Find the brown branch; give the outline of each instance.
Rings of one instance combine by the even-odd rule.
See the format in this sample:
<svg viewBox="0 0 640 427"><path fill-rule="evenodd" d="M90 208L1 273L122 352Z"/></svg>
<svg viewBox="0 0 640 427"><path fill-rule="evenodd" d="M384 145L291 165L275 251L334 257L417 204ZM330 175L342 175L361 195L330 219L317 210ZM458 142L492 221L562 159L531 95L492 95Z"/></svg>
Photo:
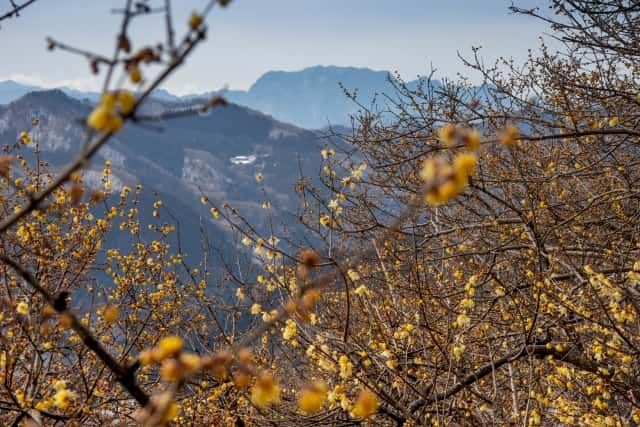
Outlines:
<svg viewBox="0 0 640 427"><path fill-rule="evenodd" d="M20 5L16 5L13 1L11 2L13 7L13 9L5 14L0 16L0 21L11 18L15 16L19 16L19 12L37 1L38 0L30 0Z"/></svg>
<svg viewBox="0 0 640 427"><path fill-rule="evenodd" d="M450 389L443 392L434 394L427 398L421 398L411 403L409 410L414 412L423 407L434 403L442 401L456 394L466 387L471 385L503 366L514 362L526 356L544 357L545 356L553 356L559 360L573 365L581 370L593 373L599 375L603 376L598 370L598 366L593 362L577 354L574 349L559 351L552 345L550 349L545 345L528 345L519 350L514 352L495 361L490 362L468 375Z"/></svg>
<svg viewBox="0 0 640 427"><path fill-rule="evenodd" d="M61 315L67 316L71 321L71 327L78 335L87 348L94 352L99 359L108 367L122 387L129 392L140 405L145 406L149 403L149 396L137 383L132 374L131 370L121 364L111 356L103 346L66 306L66 303L62 303L59 297L55 297L46 290L34 275L14 260L2 254L0 260L8 265L28 283Z"/></svg>

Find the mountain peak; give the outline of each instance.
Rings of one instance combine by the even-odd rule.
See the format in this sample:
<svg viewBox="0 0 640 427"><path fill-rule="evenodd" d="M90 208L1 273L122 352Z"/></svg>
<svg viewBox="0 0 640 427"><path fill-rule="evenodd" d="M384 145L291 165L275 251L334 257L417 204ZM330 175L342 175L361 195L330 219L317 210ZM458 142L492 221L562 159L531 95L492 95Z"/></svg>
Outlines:
<svg viewBox="0 0 640 427"><path fill-rule="evenodd" d="M249 92L253 90L260 90L261 87L268 84L278 84L279 82L304 81L314 80L327 81L337 85L343 79L351 81L362 79L368 80L372 78L379 79L385 79L390 72L384 71L375 71L368 68L350 67L346 67L331 65L319 65L292 71L280 70L268 71L258 78L254 84L250 87Z"/></svg>
<svg viewBox="0 0 640 427"><path fill-rule="evenodd" d="M230 91L225 94L230 101L256 109L282 120L306 128L319 129L331 124L344 124L348 122L351 114L357 113L359 106L344 94L343 88L352 91L357 91L359 103L369 105L377 95L383 93L391 94L396 90L389 82L390 71L377 71L362 67L344 67L332 65L319 65L296 71L271 71L264 74L246 91Z"/></svg>
<svg viewBox="0 0 640 427"><path fill-rule="evenodd" d="M13 101L9 105L9 107L18 108L25 106L32 106L36 105L42 108L46 108L54 110L66 110L70 109L77 110L81 108L81 106L77 100L70 97L62 89L48 89L44 90L36 90L28 92L19 98Z"/></svg>

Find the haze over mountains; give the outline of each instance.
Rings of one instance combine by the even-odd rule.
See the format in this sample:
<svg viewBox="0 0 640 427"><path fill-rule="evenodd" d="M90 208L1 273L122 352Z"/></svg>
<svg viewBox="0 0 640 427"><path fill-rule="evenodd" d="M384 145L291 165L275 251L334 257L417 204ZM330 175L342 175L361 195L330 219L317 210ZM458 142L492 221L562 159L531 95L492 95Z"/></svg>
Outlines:
<svg viewBox="0 0 640 427"><path fill-rule="evenodd" d="M357 112L359 106L345 95L343 88L358 94L358 102L365 106L369 106L376 95L392 94L394 90L389 80L389 71L375 71L365 68L326 66L317 66L294 72L280 71L269 71L262 76L246 91L235 90L213 91L201 94L193 94L180 97L161 89L154 92L154 97L159 100L172 102L187 101L221 92L231 102L254 109L272 116L278 120L309 129L319 129L330 125L343 125L349 123L349 115ZM28 93L42 88L22 84L11 81L2 81L0 85L0 104L6 104ZM87 99L94 103L100 95L96 92L84 92L67 87L59 88L69 96L78 99ZM410 81L407 86L416 87L417 81Z"/></svg>

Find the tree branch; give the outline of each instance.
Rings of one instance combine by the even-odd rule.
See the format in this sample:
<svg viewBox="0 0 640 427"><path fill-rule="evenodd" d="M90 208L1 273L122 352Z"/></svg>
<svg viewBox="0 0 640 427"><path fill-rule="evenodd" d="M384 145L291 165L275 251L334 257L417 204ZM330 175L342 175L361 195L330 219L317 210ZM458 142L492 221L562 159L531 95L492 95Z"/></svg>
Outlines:
<svg viewBox="0 0 640 427"><path fill-rule="evenodd" d="M149 403L149 397L145 391L137 384L131 370L121 364L111 356L103 346L66 306L60 302L59 297L55 297L48 292L41 284L34 275L14 260L2 254L0 260L9 266L36 290L60 315L64 315L71 319L71 327L79 336L87 348L94 352L99 359L108 367L122 387L130 393L140 405L145 406Z"/></svg>

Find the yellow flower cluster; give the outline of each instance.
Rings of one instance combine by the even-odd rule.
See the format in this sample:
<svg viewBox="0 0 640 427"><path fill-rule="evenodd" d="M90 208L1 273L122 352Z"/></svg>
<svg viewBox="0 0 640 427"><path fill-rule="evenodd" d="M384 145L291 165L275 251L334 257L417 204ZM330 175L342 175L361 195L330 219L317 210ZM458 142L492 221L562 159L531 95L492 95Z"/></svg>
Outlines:
<svg viewBox="0 0 640 427"><path fill-rule="evenodd" d="M432 157L425 161L419 175L425 185L425 200L430 204L435 206L443 204L460 194L468 184L469 178L475 171L477 163L477 156L473 153L480 147L480 134L477 130L464 127L459 127L449 122L438 130L438 138L449 146L465 145L467 151L458 153L450 163L442 157Z"/></svg>
<svg viewBox="0 0 640 427"><path fill-rule="evenodd" d="M54 388L57 390L53 397L53 401L54 405L60 409L64 410L68 408L71 402L75 397L75 393L67 389L67 383L63 380L58 380L54 382Z"/></svg>
<svg viewBox="0 0 640 427"><path fill-rule="evenodd" d="M366 389L362 389L358 395L356 401L352 410L351 415L356 418L367 418L376 413L379 407L379 403L376 394Z"/></svg>
<svg viewBox="0 0 640 427"><path fill-rule="evenodd" d="M26 132L25 133L24 131L19 134L19 138L21 143L26 145L29 144L32 140L31 136Z"/></svg>
<svg viewBox="0 0 640 427"><path fill-rule="evenodd" d="M141 352L139 356L140 362L144 365L148 365L154 362L159 362L170 357L173 357L179 354L182 350L183 346L183 342L182 338L175 336L169 336L161 339L153 349Z"/></svg>
<svg viewBox="0 0 640 427"><path fill-rule="evenodd" d="M466 349L466 345L462 343L458 344L452 348L452 352L456 361L460 360L463 354Z"/></svg>
<svg viewBox="0 0 640 427"><path fill-rule="evenodd" d="M456 132L456 126L451 123L447 123L439 129L438 134L439 139L443 141L446 145L453 145L455 140Z"/></svg>
<svg viewBox="0 0 640 427"><path fill-rule="evenodd" d="M332 149L323 149L322 151L321 149L321 154L322 158L326 160L327 159L335 155L335 151Z"/></svg>
<svg viewBox="0 0 640 427"><path fill-rule="evenodd" d="M447 163L444 159L437 157L428 159L424 164L420 174L421 179L425 182L425 198L428 203L435 206L443 204L460 194L468 184L469 177L473 174L477 164L477 158L474 153L464 152L457 155L454 159L452 164Z"/></svg>
<svg viewBox="0 0 640 427"><path fill-rule="evenodd" d="M359 296L364 296L369 294L369 289L363 284L362 284L355 289L355 294Z"/></svg>
<svg viewBox="0 0 640 427"><path fill-rule="evenodd" d="M132 83L137 84L141 83L142 81L142 73L138 65L131 65L128 69L129 77Z"/></svg>
<svg viewBox="0 0 640 427"><path fill-rule="evenodd" d="M500 133L499 137L500 143L508 147L513 146L516 142L520 135L520 132L517 126L511 124L511 125L506 126L506 128Z"/></svg>
<svg viewBox="0 0 640 427"><path fill-rule="evenodd" d="M169 336L160 340L155 348L141 352L139 356L140 362L146 366L155 363L162 363L159 371L160 377L166 381L173 382L178 382L187 375L194 374L202 365L201 357L196 354L183 351L183 342L181 338L176 336Z"/></svg>
<svg viewBox="0 0 640 427"><path fill-rule="evenodd" d="M177 358L166 359L162 364L160 368L160 376L165 380L171 382L177 382L187 375L189 375L197 371L201 365L201 360L199 356L193 353L181 352Z"/></svg>
<svg viewBox="0 0 640 427"><path fill-rule="evenodd" d="M263 373L257 378L255 383L251 390L251 401L256 405L260 407L267 407L280 402L281 396L281 388L270 373Z"/></svg>
<svg viewBox="0 0 640 427"><path fill-rule="evenodd" d="M460 142L469 150L476 151L479 147L481 142L480 139L481 139L479 131L475 129L471 129L453 124L454 123L447 123L438 130L438 139L445 143L448 146L453 146Z"/></svg>
<svg viewBox="0 0 640 427"><path fill-rule="evenodd" d="M330 226L331 222L331 218L327 215L322 215L319 221L322 226L326 228L327 228Z"/></svg>
<svg viewBox="0 0 640 427"><path fill-rule="evenodd" d="M29 307L27 303L23 301L20 301L16 307L16 312L19 314L24 316L29 314Z"/></svg>
<svg viewBox="0 0 640 427"><path fill-rule="evenodd" d="M188 23L191 30L197 30L202 25L203 21L203 17L199 14L197 12L193 12L191 15Z"/></svg>
<svg viewBox="0 0 640 427"><path fill-rule="evenodd" d="M346 355L343 355L339 357L338 363L340 370L340 377L344 379L347 379L351 377L353 372L353 366L349 359Z"/></svg>
<svg viewBox="0 0 640 427"><path fill-rule="evenodd" d="M297 332L297 327L295 322L291 319L287 319L285 326L282 331L283 338L288 341L292 340L295 336Z"/></svg>
<svg viewBox="0 0 640 427"><path fill-rule="evenodd" d="M114 322L118 319L120 311L118 307L113 305L111 305L104 308L103 315L105 322L109 323L109 324Z"/></svg>
<svg viewBox="0 0 640 427"><path fill-rule="evenodd" d="M87 125L91 128L99 132L116 132L122 127L123 121L122 115L126 115L133 111L136 100L134 95L128 91L120 91L116 93L104 93L100 102L93 111L87 118Z"/></svg>
<svg viewBox="0 0 640 427"><path fill-rule="evenodd" d="M456 323L456 325L460 328L464 328L468 326L470 324L471 320L469 316L464 312L457 316Z"/></svg>
<svg viewBox="0 0 640 427"><path fill-rule="evenodd" d="M298 398L298 404L300 409L306 414L314 414L321 410L327 397L327 385L322 381L318 381L307 385L300 391Z"/></svg>

